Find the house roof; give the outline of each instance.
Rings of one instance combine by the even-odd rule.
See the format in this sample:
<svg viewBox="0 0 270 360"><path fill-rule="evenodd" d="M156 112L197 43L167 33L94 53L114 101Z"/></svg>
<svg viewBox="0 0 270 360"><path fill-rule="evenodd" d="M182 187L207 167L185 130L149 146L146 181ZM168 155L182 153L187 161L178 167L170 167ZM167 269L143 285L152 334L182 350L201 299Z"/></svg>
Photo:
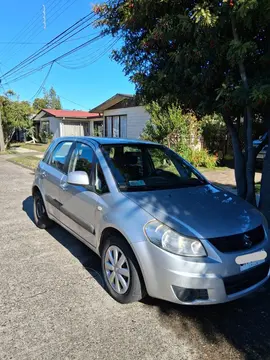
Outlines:
<svg viewBox="0 0 270 360"><path fill-rule="evenodd" d="M117 93L117 94L107 100L91 110L91 112L103 113L106 110L117 104L125 99L131 99L135 96L128 94L123 94Z"/></svg>
<svg viewBox="0 0 270 360"><path fill-rule="evenodd" d="M64 118L62 117L69 118L90 118L99 117L99 113L92 113L84 111L72 110L65 110L47 109L43 109L40 111L44 111L46 113L58 118Z"/></svg>

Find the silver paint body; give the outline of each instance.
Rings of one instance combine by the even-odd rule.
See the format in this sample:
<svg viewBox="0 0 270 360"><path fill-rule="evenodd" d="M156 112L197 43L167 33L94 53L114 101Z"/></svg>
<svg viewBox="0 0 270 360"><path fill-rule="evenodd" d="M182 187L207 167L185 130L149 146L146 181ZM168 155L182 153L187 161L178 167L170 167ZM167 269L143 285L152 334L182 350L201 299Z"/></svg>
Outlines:
<svg viewBox="0 0 270 360"><path fill-rule="evenodd" d="M240 198L209 183L204 186L200 186L180 189L137 192L120 192L100 148L100 143L130 143L132 140L91 138L84 137L78 138L67 137L55 140L53 146L65 140L80 141L92 147L97 157L104 174L109 190L106 194L100 195L81 186L68 184L67 175L41 161L37 169L33 186L37 186L43 197L48 216L61 225L98 254L101 236L103 231L109 227L118 230L129 243L133 250L141 269L148 294L154 297L177 303L181 303L174 293L172 286L195 289L208 289L209 300L197 300L192 304L210 304L226 302L243 296L253 291L264 283L267 279L243 291L227 296L222 278L230 276L240 274L240 267L235 260L237 256L254 252L263 249L269 254L270 247L266 230L264 242L249 250L232 253L220 253L207 239L209 238L227 236L244 232L263 224L267 226L263 217L258 210ZM207 252L208 257L196 258L178 256L161 249L150 242L144 232L144 227L147 222L154 219L159 220L181 234L188 236L195 236L200 239ZM47 196L53 197L62 204L61 211L46 200ZM270 260L268 255L266 261Z"/></svg>

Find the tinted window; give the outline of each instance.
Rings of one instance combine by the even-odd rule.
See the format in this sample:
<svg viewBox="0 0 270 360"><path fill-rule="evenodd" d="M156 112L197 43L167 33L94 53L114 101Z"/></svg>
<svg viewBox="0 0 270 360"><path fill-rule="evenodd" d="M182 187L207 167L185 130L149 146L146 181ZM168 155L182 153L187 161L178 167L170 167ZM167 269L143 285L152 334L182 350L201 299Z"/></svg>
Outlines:
<svg viewBox="0 0 270 360"><path fill-rule="evenodd" d="M92 149L92 148L87 145L80 143L78 143L71 157L68 170L69 172L76 171L84 171L88 174L89 178L92 172L93 164L93 159L94 153Z"/></svg>
<svg viewBox="0 0 270 360"><path fill-rule="evenodd" d="M50 165L54 167L63 172L64 172L65 162L67 158L69 151L72 145L72 142L61 142L61 143L57 145L52 154Z"/></svg>

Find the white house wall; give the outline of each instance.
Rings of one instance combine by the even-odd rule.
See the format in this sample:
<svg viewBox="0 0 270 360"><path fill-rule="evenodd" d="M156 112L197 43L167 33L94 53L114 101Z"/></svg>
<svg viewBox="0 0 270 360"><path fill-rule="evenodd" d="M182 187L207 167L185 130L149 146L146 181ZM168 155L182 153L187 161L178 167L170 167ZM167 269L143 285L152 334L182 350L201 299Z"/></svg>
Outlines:
<svg viewBox="0 0 270 360"><path fill-rule="evenodd" d="M143 106L138 106L134 107L122 108L117 109L105 110L104 113L104 120L106 116L110 116L127 115L127 138L139 138L144 128L146 123L150 118L150 116Z"/></svg>

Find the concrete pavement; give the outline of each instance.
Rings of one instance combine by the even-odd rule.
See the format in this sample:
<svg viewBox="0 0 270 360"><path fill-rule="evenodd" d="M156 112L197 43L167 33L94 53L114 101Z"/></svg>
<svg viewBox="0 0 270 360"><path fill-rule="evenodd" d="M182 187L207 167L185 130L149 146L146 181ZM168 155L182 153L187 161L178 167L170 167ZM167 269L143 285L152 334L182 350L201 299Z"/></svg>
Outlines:
<svg viewBox="0 0 270 360"><path fill-rule="evenodd" d="M100 273L99 258L76 239L58 226L48 232L37 228L33 223L31 189L34 172L8 162L0 158L0 320L0 359L30 360L35 359L111 359L155 360L206 359L270 359L270 334L269 330L270 318L270 294L269 287L265 287L250 297L228 304L209 307L184 307L148 298L144 302L127 305L119 305L103 289L103 281Z"/></svg>

